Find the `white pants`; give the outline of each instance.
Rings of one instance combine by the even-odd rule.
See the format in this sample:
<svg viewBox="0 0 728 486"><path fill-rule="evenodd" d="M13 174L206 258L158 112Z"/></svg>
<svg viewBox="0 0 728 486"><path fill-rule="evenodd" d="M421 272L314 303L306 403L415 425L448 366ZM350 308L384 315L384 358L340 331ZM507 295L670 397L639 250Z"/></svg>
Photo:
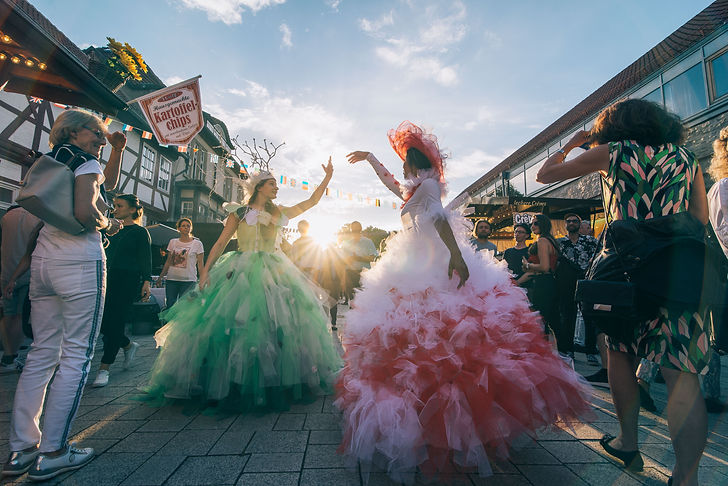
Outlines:
<svg viewBox="0 0 728 486"><path fill-rule="evenodd" d="M99 332L104 302L106 270L103 260L85 262L53 260L33 257L31 268L30 296L31 304L31 320L34 339L16 389L10 428L10 450L19 451L39 444L40 452L51 452L65 447L73 420L79 406L94 350L94 344ZM43 408L45 399L44 429L42 434L38 424Z"/></svg>

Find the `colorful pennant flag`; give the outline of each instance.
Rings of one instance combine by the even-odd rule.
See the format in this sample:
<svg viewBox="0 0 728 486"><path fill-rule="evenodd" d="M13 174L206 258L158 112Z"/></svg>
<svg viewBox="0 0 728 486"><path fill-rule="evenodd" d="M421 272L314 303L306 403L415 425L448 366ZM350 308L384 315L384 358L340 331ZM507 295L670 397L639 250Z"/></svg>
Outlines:
<svg viewBox="0 0 728 486"><path fill-rule="evenodd" d="M185 145L180 145L178 146L177 147L177 151L180 153L187 153L187 146Z"/></svg>
<svg viewBox="0 0 728 486"><path fill-rule="evenodd" d="M125 124L124 123L122 130L125 132L133 130L133 127L131 125Z"/></svg>
<svg viewBox="0 0 728 486"><path fill-rule="evenodd" d="M375 205L376 207L380 207L381 206L380 199L375 199Z"/></svg>
<svg viewBox="0 0 728 486"><path fill-rule="evenodd" d="M286 185L287 183L287 177L285 176L280 176L280 184L282 185Z"/></svg>
<svg viewBox="0 0 728 486"><path fill-rule="evenodd" d="M308 187L309 185L307 181L302 181L302 190L307 191L308 191L309 187Z"/></svg>
<svg viewBox="0 0 728 486"><path fill-rule="evenodd" d="M290 180L290 185L291 187L295 187L296 185L296 180L292 178Z"/></svg>
<svg viewBox="0 0 728 486"><path fill-rule="evenodd" d="M112 122L113 121L112 118L108 117L106 117L103 122L104 125L108 127Z"/></svg>
<svg viewBox="0 0 728 486"><path fill-rule="evenodd" d="M152 133L147 131L143 131L142 134L142 138L145 139L151 139L152 137Z"/></svg>

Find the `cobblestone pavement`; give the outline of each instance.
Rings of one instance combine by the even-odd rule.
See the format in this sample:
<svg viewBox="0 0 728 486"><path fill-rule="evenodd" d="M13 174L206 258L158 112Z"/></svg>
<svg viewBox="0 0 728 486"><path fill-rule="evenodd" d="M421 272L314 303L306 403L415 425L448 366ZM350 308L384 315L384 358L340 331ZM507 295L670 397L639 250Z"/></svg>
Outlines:
<svg viewBox="0 0 728 486"><path fill-rule="evenodd" d="M62 475L44 484L79 485L246 485L305 486L394 485L383 473L371 473L366 483L359 471L348 469L335 451L341 438L340 416L332 406L332 397L326 397L310 404L294 406L289 412L231 416L223 418L185 412L181 406L155 409L132 398L139 395L138 387L146 383L149 370L157 354L152 336L138 336L134 339L141 344L136 364L132 370L122 372L120 363L112 366L109 386L98 389L87 387L74 426L73 441L96 450L97 457L82 469ZM514 452L510 462L493 464L494 475L486 479L467 471L444 478L449 485L544 485L664 485L675 462L664 414L641 413L639 429L640 446L645 462L644 473L627 473L601 450L597 440L605 433L617 434L618 426L608 390L595 388L592 398L597 420L570 430L562 425L538 434L537 441L523 441ZM709 416L710 435L700 468L700 485L728 485L728 414ZM0 375L0 453L3 461L8 453L8 425L17 375ZM665 385L654 384L652 394L661 412L665 408L666 394ZM588 374L598 369L585 363L584 355L577 354L577 371ZM728 389L728 358L723 358L723 399ZM13 481L4 480L1 484L26 484L27 475ZM93 380L101 353L97 351L89 383ZM415 484L437 484L417 476Z"/></svg>

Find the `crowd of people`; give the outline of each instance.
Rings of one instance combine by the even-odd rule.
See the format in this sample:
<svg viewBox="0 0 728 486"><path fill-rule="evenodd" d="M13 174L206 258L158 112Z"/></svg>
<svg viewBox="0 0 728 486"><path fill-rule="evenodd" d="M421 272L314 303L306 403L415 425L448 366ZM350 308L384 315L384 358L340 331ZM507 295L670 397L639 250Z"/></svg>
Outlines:
<svg viewBox="0 0 728 486"><path fill-rule="evenodd" d="M461 215L444 208L446 158L433 135L406 121L388 133L390 144L401 161L404 180L399 182L370 151L355 151L346 156L351 164L367 162L384 185L402 202L402 231L394 232L377 248L354 220L337 244L321 247L310 235L310 223L298 221L299 237L285 255L279 250L281 227L318 204L334 174L332 160L322 165L323 179L308 199L288 207L276 203L278 185L268 169L252 173L244 183L244 200L224 205L228 215L221 234L207 256L189 218L180 219L156 285L166 287L165 325L154 334L160 349L140 399L156 407L182 400L213 412L285 410L293 403L335 393L344 432L339 452L366 471L378 466L397 481L411 482L418 469L437 477L453 464L491 474L491 462L508 459L513 441L559 421L574 423L592 419L590 383L610 387L620 431L599 440L604 450L635 472L643 467L636 430L640 406L657 411L648 389L659 373L668 386L667 419L676 459L669 485L694 485L707 434L707 412L721 411L719 354L709 346L713 306L663 297L639 322L623 322L627 333L618 339L574 299L578 281L586 279L597 255L614 250L615 237L596 239L588 215L564 213L565 235L557 237L547 213L512 225L515 244L501 253L493 240L495 223L481 218L472 225ZM125 369L132 366L139 346L125 334L126 314L133 302L151 298L151 238L141 223L144 207L134 194L106 195L117 186L125 136L108 132L99 117L71 109L58 116L50 134L51 156L69 165L75 176L74 215L86 231L73 236L16 207L2 218L2 372L22 370L15 392L9 438L11 453L2 470L2 476L28 475L39 481L82 466L93 458L94 450L68 445L70 430L85 387L99 334L103 335L103 357L92 386L107 386L116 357L122 349ZM715 182L708 194L696 157L682 145L685 132L678 118L651 102L627 99L604 109L589 132L581 131L543 163L537 179L546 184L597 172L601 174L607 223L631 220L656 224L680 217L699 227L710 224L724 253L728 254L728 127L716 139L710 173ZM577 350L600 369L584 378L573 370ZM32 344L23 358L23 320L31 322ZM671 272L654 276L694 272L672 261L660 261ZM348 303L347 323L339 333L338 308ZM105 168L99 163L101 150L108 141L112 148ZM590 149L567 161L570 150L587 145ZM222 253L234 235L238 251ZM584 336L577 348L574 335Z"/></svg>

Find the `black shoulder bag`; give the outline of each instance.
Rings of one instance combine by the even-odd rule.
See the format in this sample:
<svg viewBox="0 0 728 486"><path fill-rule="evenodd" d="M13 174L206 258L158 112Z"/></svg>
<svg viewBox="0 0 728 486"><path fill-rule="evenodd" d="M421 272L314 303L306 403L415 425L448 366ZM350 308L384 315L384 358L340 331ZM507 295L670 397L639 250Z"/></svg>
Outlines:
<svg viewBox="0 0 728 486"><path fill-rule="evenodd" d="M580 303L582 314L586 320L591 320L603 332L609 336L620 341L631 341L635 330L641 321L636 295L636 286L616 243L617 239L612 234L609 213L614 196L614 191L612 191L609 203L605 208L606 230L600 235L601 251L595 253L590 263L585 279L577 281L575 300ZM612 242L609 246L607 239Z"/></svg>

